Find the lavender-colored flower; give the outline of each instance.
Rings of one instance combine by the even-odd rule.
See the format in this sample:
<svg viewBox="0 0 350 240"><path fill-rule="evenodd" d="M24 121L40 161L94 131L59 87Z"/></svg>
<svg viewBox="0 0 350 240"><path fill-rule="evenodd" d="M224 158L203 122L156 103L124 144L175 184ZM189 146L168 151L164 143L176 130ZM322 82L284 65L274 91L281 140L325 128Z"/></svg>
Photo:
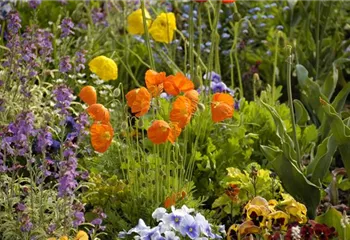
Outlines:
<svg viewBox="0 0 350 240"><path fill-rule="evenodd" d="M152 218L158 220L156 221L160 221L163 218L166 213L166 209L161 207L159 208L157 208L152 214Z"/></svg>
<svg viewBox="0 0 350 240"><path fill-rule="evenodd" d="M60 0L58 1L62 4L60 5L66 5L68 2L68 0Z"/></svg>
<svg viewBox="0 0 350 240"><path fill-rule="evenodd" d="M35 136L36 132L34 128L34 114L31 112L24 112L17 115L15 122L9 124L5 130L2 134L2 139L0 149L6 152L6 154L13 156L25 156L29 151L30 141L30 137Z"/></svg>
<svg viewBox="0 0 350 240"><path fill-rule="evenodd" d="M102 223L102 219L100 218L96 218L90 222L92 223L90 224L97 225L101 225Z"/></svg>
<svg viewBox="0 0 350 240"><path fill-rule="evenodd" d="M20 219L21 226L20 229L22 232L30 232L33 228L33 226L32 222L31 222L28 214L23 214Z"/></svg>
<svg viewBox="0 0 350 240"><path fill-rule="evenodd" d="M165 238L165 240L179 240L181 239L177 236L176 236L175 232L171 231L166 231L164 232Z"/></svg>
<svg viewBox="0 0 350 240"><path fill-rule="evenodd" d="M71 71L72 67L71 63L70 62L70 58L69 56L65 56L60 59L59 67L59 71L63 73L67 73L67 72Z"/></svg>
<svg viewBox="0 0 350 240"><path fill-rule="evenodd" d="M77 58L75 59L76 65L76 71L79 72L80 72L80 71L85 69L85 65L86 61L85 55L87 52L86 50L83 50L76 52L75 56Z"/></svg>
<svg viewBox="0 0 350 240"><path fill-rule="evenodd" d="M73 222L73 227L77 227L83 223L84 223L85 220L84 213L80 211L78 211L74 213L74 216L75 218Z"/></svg>
<svg viewBox="0 0 350 240"><path fill-rule="evenodd" d="M38 130L37 139L35 150L38 152L43 152L45 151L47 147L51 146L53 142L52 135L47 126L46 128Z"/></svg>
<svg viewBox="0 0 350 240"><path fill-rule="evenodd" d="M56 224L50 224L48 228L48 233L52 234L56 229L57 228Z"/></svg>
<svg viewBox="0 0 350 240"><path fill-rule="evenodd" d="M41 0L29 0L28 5L29 3L29 5L32 9L36 9L41 3Z"/></svg>
<svg viewBox="0 0 350 240"><path fill-rule="evenodd" d="M139 219L138 225L135 227L131 229L127 232L128 235L132 233L141 233L141 231L148 230L150 229L150 227L146 225L144 221L141 219Z"/></svg>
<svg viewBox="0 0 350 240"><path fill-rule="evenodd" d="M279 25L275 28L278 30L283 30L285 28L281 25Z"/></svg>
<svg viewBox="0 0 350 240"><path fill-rule="evenodd" d="M26 210L26 208L25 204L21 203L18 203L16 207L16 210L20 212L22 212Z"/></svg>
<svg viewBox="0 0 350 240"><path fill-rule="evenodd" d="M221 82L221 76L215 72L213 71L211 72L210 72L204 75L203 78L203 79L208 80L209 80L216 83Z"/></svg>
<svg viewBox="0 0 350 240"><path fill-rule="evenodd" d="M181 234L185 237L186 236L187 236L192 239L199 237L200 233L200 229L198 224L196 223L195 219L190 215L188 214L184 216L181 222L180 229Z"/></svg>
<svg viewBox="0 0 350 240"><path fill-rule="evenodd" d="M62 21L61 26L60 24L61 28L61 38L68 37L69 35L73 35L75 33L71 30L74 28L74 24L71 19L72 18L64 18Z"/></svg>
<svg viewBox="0 0 350 240"><path fill-rule="evenodd" d="M93 10L92 8L91 15L92 19L94 24L98 25L102 25L106 27L108 26L108 23L106 19L106 15L105 12L103 12L101 8L94 8Z"/></svg>
<svg viewBox="0 0 350 240"><path fill-rule="evenodd" d="M18 12L11 12L7 17L7 25L8 33L11 35L16 35L21 27L21 20L19 16Z"/></svg>
<svg viewBox="0 0 350 240"><path fill-rule="evenodd" d="M62 85L60 85L54 89L53 92L54 98L56 102L55 107L55 108L60 110L60 113L66 116L68 115L68 109L71 103L74 98L73 93L72 95L72 90L67 87L68 86Z"/></svg>

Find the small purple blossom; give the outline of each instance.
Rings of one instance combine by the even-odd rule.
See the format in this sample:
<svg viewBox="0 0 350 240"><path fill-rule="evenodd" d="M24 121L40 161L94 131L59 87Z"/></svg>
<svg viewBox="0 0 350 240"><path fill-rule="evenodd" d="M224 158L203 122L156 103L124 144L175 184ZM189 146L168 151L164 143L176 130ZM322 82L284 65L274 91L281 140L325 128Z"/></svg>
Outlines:
<svg viewBox="0 0 350 240"><path fill-rule="evenodd" d="M64 18L62 21L61 26L60 24L61 28L61 38L64 38L70 35L72 35L75 33L71 30L74 28L74 24L71 19L72 18Z"/></svg>
<svg viewBox="0 0 350 240"><path fill-rule="evenodd" d="M74 213L74 218L75 218L73 222L73 227L77 227L83 223L84 223L85 219L84 214L82 211L78 211Z"/></svg>
<svg viewBox="0 0 350 240"><path fill-rule="evenodd" d="M32 9L36 9L41 3L41 0L29 0L28 5L29 3L29 5Z"/></svg>
<svg viewBox="0 0 350 240"><path fill-rule="evenodd" d="M37 136L36 149L34 149L38 152L43 152L45 151L47 147L51 146L53 142L52 135L47 126L46 128L40 129L39 128Z"/></svg>
<svg viewBox="0 0 350 240"><path fill-rule="evenodd" d="M70 58L69 56L65 56L60 59L59 67L59 71L63 73L67 73L67 72L71 71L72 67L71 63L70 62Z"/></svg>
<svg viewBox="0 0 350 240"><path fill-rule="evenodd" d="M76 71L79 72L82 70L86 69L85 68L86 59L85 56L87 52L86 50L82 50L77 52L76 51L75 57L77 58L75 59L76 65Z"/></svg>
<svg viewBox="0 0 350 240"><path fill-rule="evenodd" d="M55 108L60 110L60 113L64 115L68 115L68 109L71 103L74 98L73 94L71 89L64 85L59 85L61 86L56 87L53 91L54 98L56 102L55 107Z"/></svg>
<svg viewBox="0 0 350 240"><path fill-rule="evenodd" d="M19 16L18 12L11 12L7 17L7 29L9 34L12 35L16 35L21 27L21 20Z"/></svg>
<svg viewBox="0 0 350 240"><path fill-rule="evenodd" d="M109 26L108 25L108 23L106 19L106 13L101 10L103 9L99 8L94 8L93 10L92 8L91 15L92 19L94 24L99 25L103 25L105 27Z"/></svg>

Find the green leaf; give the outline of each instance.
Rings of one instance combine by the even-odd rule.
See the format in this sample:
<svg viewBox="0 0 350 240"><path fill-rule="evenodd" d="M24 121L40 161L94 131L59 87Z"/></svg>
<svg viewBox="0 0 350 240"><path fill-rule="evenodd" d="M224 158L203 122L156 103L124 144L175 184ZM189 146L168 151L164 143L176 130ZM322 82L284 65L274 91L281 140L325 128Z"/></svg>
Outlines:
<svg viewBox="0 0 350 240"><path fill-rule="evenodd" d="M332 105L334 108L336 112L340 112L343 108L346 101L348 94L349 96L350 90L350 82L348 82L342 89L338 94L332 103Z"/></svg>
<svg viewBox="0 0 350 240"><path fill-rule="evenodd" d="M270 147L266 146L262 146L262 149L265 156L269 160L270 164L279 177L285 190L290 194L297 200L305 204L308 210L308 216L313 219L316 215L316 209L319 203L320 199L320 192L319 188L308 180L293 162L286 158L282 151L279 149L274 149Z"/></svg>
<svg viewBox="0 0 350 240"><path fill-rule="evenodd" d="M350 235L350 227L349 223L344 229L341 223L343 217L342 213L341 213L334 208L332 207L330 207L325 214L321 215L316 218L316 221L319 223L325 224L330 227L334 227L338 233L339 240L340 239L349 239Z"/></svg>
<svg viewBox="0 0 350 240"><path fill-rule="evenodd" d="M322 143L318 146L316 156L308 166L307 169L307 174L312 176L311 177L311 181L316 184L323 180L323 179L329 170L329 168L331 164L333 156L337 148L337 144L333 135L332 135L324 139Z"/></svg>
<svg viewBox="0 0 350 240"><path fill-rule="evenodd" d="M285 126L283 121L280 117L276 110L271 106L263 102L260 102L268 109L272 116L276 125L276 133L277 135L280 139L282 145L283 151L287 158L295 163L296 163L296 153L294 147L294 143L291 138L288 134Z"/></svg>
<svg viewBox="0 0 350 240"><path fill-rule="evenodd" d="M340 151L342 158L342 160L346 169L348 176L350 176L350 157L349 159L350 153L350 129L348 125L347 126L348 122L346 119L346 125L343 121L340 116L336 111L333 106L328 103L323 101L322 103L323 105L323 109L326 114L328 125L330 127L336 141L339 145L338 147Z"/></svg>
<svg viewBox="0 0 350 240"><path fill-rule="evenodd" d="M321 90L324 95L329 99L330 99L333 94L337 84L338 80L338 69L337 69L335 64L333 62L333 74L327 78L322 86L322 90Z"/></svg>
<svg viewBox="0 0 350 240"><path fill-rule="evenodd" d="M295 108L296 118L296 123L299 125L305 125L309 118L309 116L303 104L299 100L295 99L293 102Z"/></svg>

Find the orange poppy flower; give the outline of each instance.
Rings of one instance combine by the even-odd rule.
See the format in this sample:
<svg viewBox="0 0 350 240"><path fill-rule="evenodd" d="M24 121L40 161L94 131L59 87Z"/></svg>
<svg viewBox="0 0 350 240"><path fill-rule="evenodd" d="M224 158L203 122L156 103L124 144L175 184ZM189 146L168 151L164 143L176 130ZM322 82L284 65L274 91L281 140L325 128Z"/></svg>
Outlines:
<svg viewBox="0 0 350 240"><path fill-rule="evenodd" d="M171 122L169 125L170 127L170 132L168 138L168 140L172 143L174 143L178 137L181 133L182 129L178 126L178 123Z"/></svg>
<svg viewBox="0 0 350 240"><path fill-rule="evenodd" d="M226 93L214 93L211 105L212 119L215 122L219 122L224 120L233 116L234 106L234 100L232 96Z"/></svg>
<svg viewBox="0 0 350 240"><path fill-rule="evenodd" d="M191 100L188 98L184 96L179 96L172 104L172 109L170 113L170 118L171 122L176 122L180 128L184 128L189 122L191 118L192 112Z"/></svg>
<svg viewBox="0 0 350 240"><path fill-rule="evenodd" d="M197 110L197 106L199 101L199 93L195 90L190 90L186 92L185 92L184 96L190 99L191 101L192 113L193 113Z"/></svg>
<svg viewBox="0 0 350 240"><path fill-rule="evenodd" d="M135 115L136 117L140 117L144 115L148 112L150 107L151 95L146 88L142 87L140 88L134 89L130 91L126 94L127 104L131 109L132 114L133 113L137 113Z"/></svg>
<svg viewBox="0 0 350 240"><path fill-rule="evenodd" d="M149 91L153 97L156 97L160 95L163 90L163 82L164 82L166 78L166 74L165 72L161 72L159 73L153 70L149 69L150 70L147 70L145 74L145 78L146 86Z"/></svg>
<svg viewBox="0 0 350 240"><path fill-rule="evenodd" d="M165 208L169 208L174 205L176 204L176 195L174 194L173 193L171 197L167 197L164 202L164 206Z"/></svg>
<svg viewBox="0 0 350 240"><path fill-rule="evenodd" d="M92 148L93 147L95 151L102 153L106 151L109 147L112 141L114 133L113 129L110 123L103 123L95 122L91 125L90 129L91 139Z"/></svg>
<svg viewBox="0 0 350 240"><path fill-rule="evenodd" d="M179 94L180 92L184 92L195 89L194 88L194 85L192 81L188 79L185 75L180 72L179 72L174 76L172 75L168 76L164 82L164 90L169 94L175 96Z"/></svg>
<svg viewBox="0 0 350 240"><path fill-rule="evenodd" d="M168 123L162 120L155 120L149 128L148 127L147 134L148 138L155 144L158 144L165 143L168 139L171 129Z"/></svg>
<svg viewBox="0 0 350 240"><path fill-rule="evenodd" d="M237 0L222 0L222 3L226 4L229 3L233 3Z"/></svg>
<svg viewBox="0 0 350 240"><path fill-rule="evenodd" d="M89 105L95 104L97 101L97 96L95 88L91 86L86 86L82 88L79 94L80 99L85 103Z"/></svg>
<svg viewBox="0 0 350 240"><path fill-rule="evenodd" d="M108 109L106 108L101 104L91 104L86 110L90 116L94 121L100 121L104 123L108 123L110 120L110 114Z"/></svg>

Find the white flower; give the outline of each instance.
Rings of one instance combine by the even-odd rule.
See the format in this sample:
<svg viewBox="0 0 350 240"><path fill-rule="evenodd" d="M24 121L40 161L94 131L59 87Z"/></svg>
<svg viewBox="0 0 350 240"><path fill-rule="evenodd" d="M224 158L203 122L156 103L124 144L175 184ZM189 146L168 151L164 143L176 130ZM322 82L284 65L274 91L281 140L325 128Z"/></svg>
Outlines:
<svg viewBox="0 0 350 240"><path fill-rule="evenodd" d="M165 208L159 207L161 208L157 208L152 214L152 218L158 220L156 221L160 221L163 217L167 210Z"/></svg>
<svg viewBox="0 0 350 240"><path fill-rule="evenodd" d="M126 233L128 234L135 233L139 233L140 235L141 231L143 231L151 229L150 228L150 227L146 225L144 221L141 219L139 219L138 225L135 227L131 229Z"/></svg>
<svg viewBox="0 0 350 240"><path fill-rule="evenodd" d="M291 229L292 232L291 233L292 239L295 240L301 240L300 230L301 232L301 230L299 226L293 226Z"/></svg>

